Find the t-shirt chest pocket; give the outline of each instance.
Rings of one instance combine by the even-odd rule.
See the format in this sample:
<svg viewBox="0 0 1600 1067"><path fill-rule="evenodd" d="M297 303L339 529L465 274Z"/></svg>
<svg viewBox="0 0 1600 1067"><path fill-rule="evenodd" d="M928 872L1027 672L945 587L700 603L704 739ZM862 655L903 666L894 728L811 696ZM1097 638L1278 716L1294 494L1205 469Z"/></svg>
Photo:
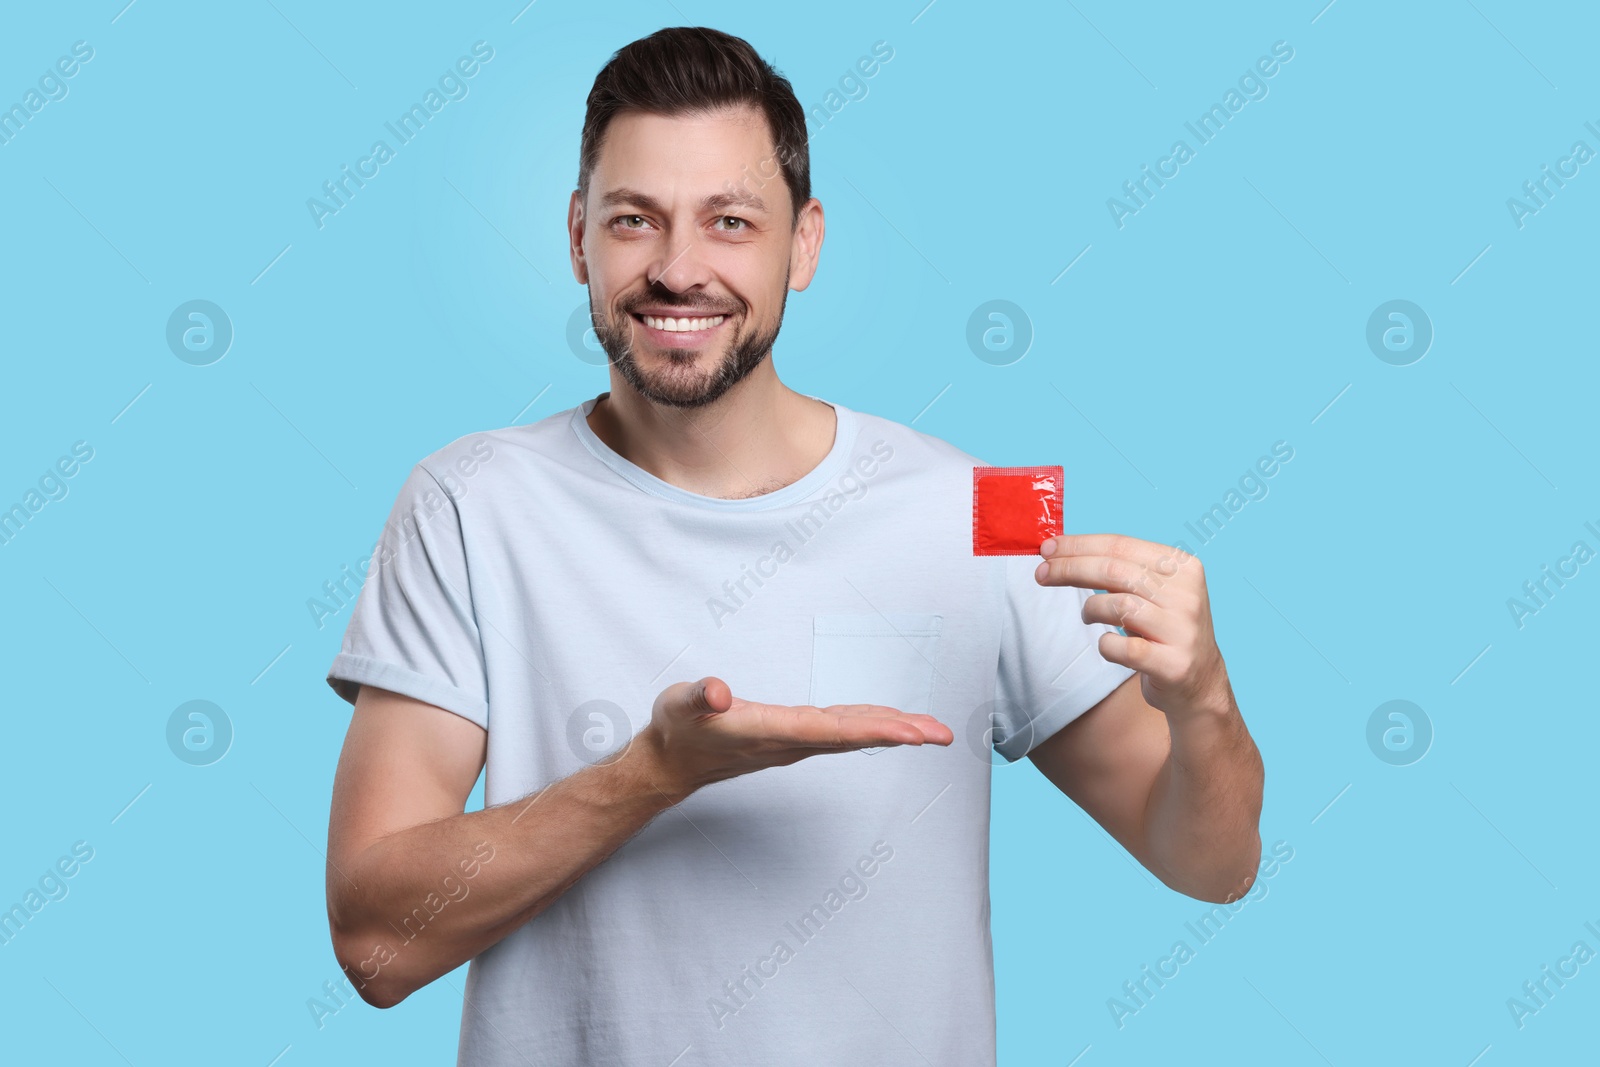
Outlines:
<svg viewBox="0 0 1600 1067"><path fill-rule="evenodd" d="M942 620L941 615L924 613L831 614L813 617L813 656L809 702L815 706L868 703L884 705L906 713L932 714L931 700ZM881 749L863 749L870 754Z"/></svg>

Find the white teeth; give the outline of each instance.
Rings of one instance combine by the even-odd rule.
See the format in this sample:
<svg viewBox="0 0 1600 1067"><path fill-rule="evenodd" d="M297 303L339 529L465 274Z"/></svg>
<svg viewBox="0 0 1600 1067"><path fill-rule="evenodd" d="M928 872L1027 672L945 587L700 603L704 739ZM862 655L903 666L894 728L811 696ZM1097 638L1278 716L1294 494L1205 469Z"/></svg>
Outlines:
<svg viewBox="0 0 1600 1067"><path fill-rule="evenodd" d="M651 316L642 316L645 323L650 327L668 332L690 332L710 328L720 324L726 316L719 315L707 318L662 318Z"/></svg>

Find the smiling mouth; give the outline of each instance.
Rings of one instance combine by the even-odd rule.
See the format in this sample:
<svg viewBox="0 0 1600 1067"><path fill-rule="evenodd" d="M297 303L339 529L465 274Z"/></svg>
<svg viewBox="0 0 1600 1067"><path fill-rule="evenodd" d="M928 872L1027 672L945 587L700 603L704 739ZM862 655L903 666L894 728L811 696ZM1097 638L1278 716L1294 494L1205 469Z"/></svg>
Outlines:
<svg viewBox="0 0 1600 1067"><path fill-rule="evenodd" d="M726 319L726 315L691 317L663 317L635 314L634 318L654 330L670 333L696 333L710 330L718 326Z"/></svg>

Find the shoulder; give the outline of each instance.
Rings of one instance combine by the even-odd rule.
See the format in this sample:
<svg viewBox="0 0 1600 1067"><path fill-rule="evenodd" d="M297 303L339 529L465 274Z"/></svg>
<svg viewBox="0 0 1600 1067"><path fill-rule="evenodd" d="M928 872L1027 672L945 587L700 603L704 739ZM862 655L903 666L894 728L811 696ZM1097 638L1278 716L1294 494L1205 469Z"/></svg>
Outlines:
<svg viewBox="0 0 1600 1067"><path fill-rule="evenodd" d="M912 426L870 413L854 411L858 426L857 451L890 452L916 461L907 465L944 471L969 472L972 467L988 465L983 461L941 438L918 430Z"/></svg>
<svg viewBox="0 0 1600 1067"><path fill-rule="evenodd" d="M561 461L576 443L570 424L575 408L568 408L531 423L481 430L461 435L417 461L413 469L413 478L420 472L437 482L454 496L460 495L460 489L473 482L493 481L548 460Z"/></svg>

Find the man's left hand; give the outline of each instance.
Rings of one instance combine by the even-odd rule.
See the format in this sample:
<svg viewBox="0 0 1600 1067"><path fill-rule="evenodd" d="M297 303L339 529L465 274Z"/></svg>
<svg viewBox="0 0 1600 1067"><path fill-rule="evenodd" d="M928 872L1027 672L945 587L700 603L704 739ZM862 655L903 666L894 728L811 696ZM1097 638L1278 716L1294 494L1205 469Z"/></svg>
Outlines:
<svg viewBox="0 0 1600 1067"><path fill-rule="evenodd" d="M1226 714L1234 708L1233 694L1214 633L1204 572L1199 558L1181 549L1118 534L1062 535L1043 542L1036 580L1042 585L1104 590L1085 599L1081 615L1083 621L1105 623L1125 629L1126 635L1107 632L1098 639L1102 657L1139 672L1145 701L1172 719L1208 714Z"/></svg>

